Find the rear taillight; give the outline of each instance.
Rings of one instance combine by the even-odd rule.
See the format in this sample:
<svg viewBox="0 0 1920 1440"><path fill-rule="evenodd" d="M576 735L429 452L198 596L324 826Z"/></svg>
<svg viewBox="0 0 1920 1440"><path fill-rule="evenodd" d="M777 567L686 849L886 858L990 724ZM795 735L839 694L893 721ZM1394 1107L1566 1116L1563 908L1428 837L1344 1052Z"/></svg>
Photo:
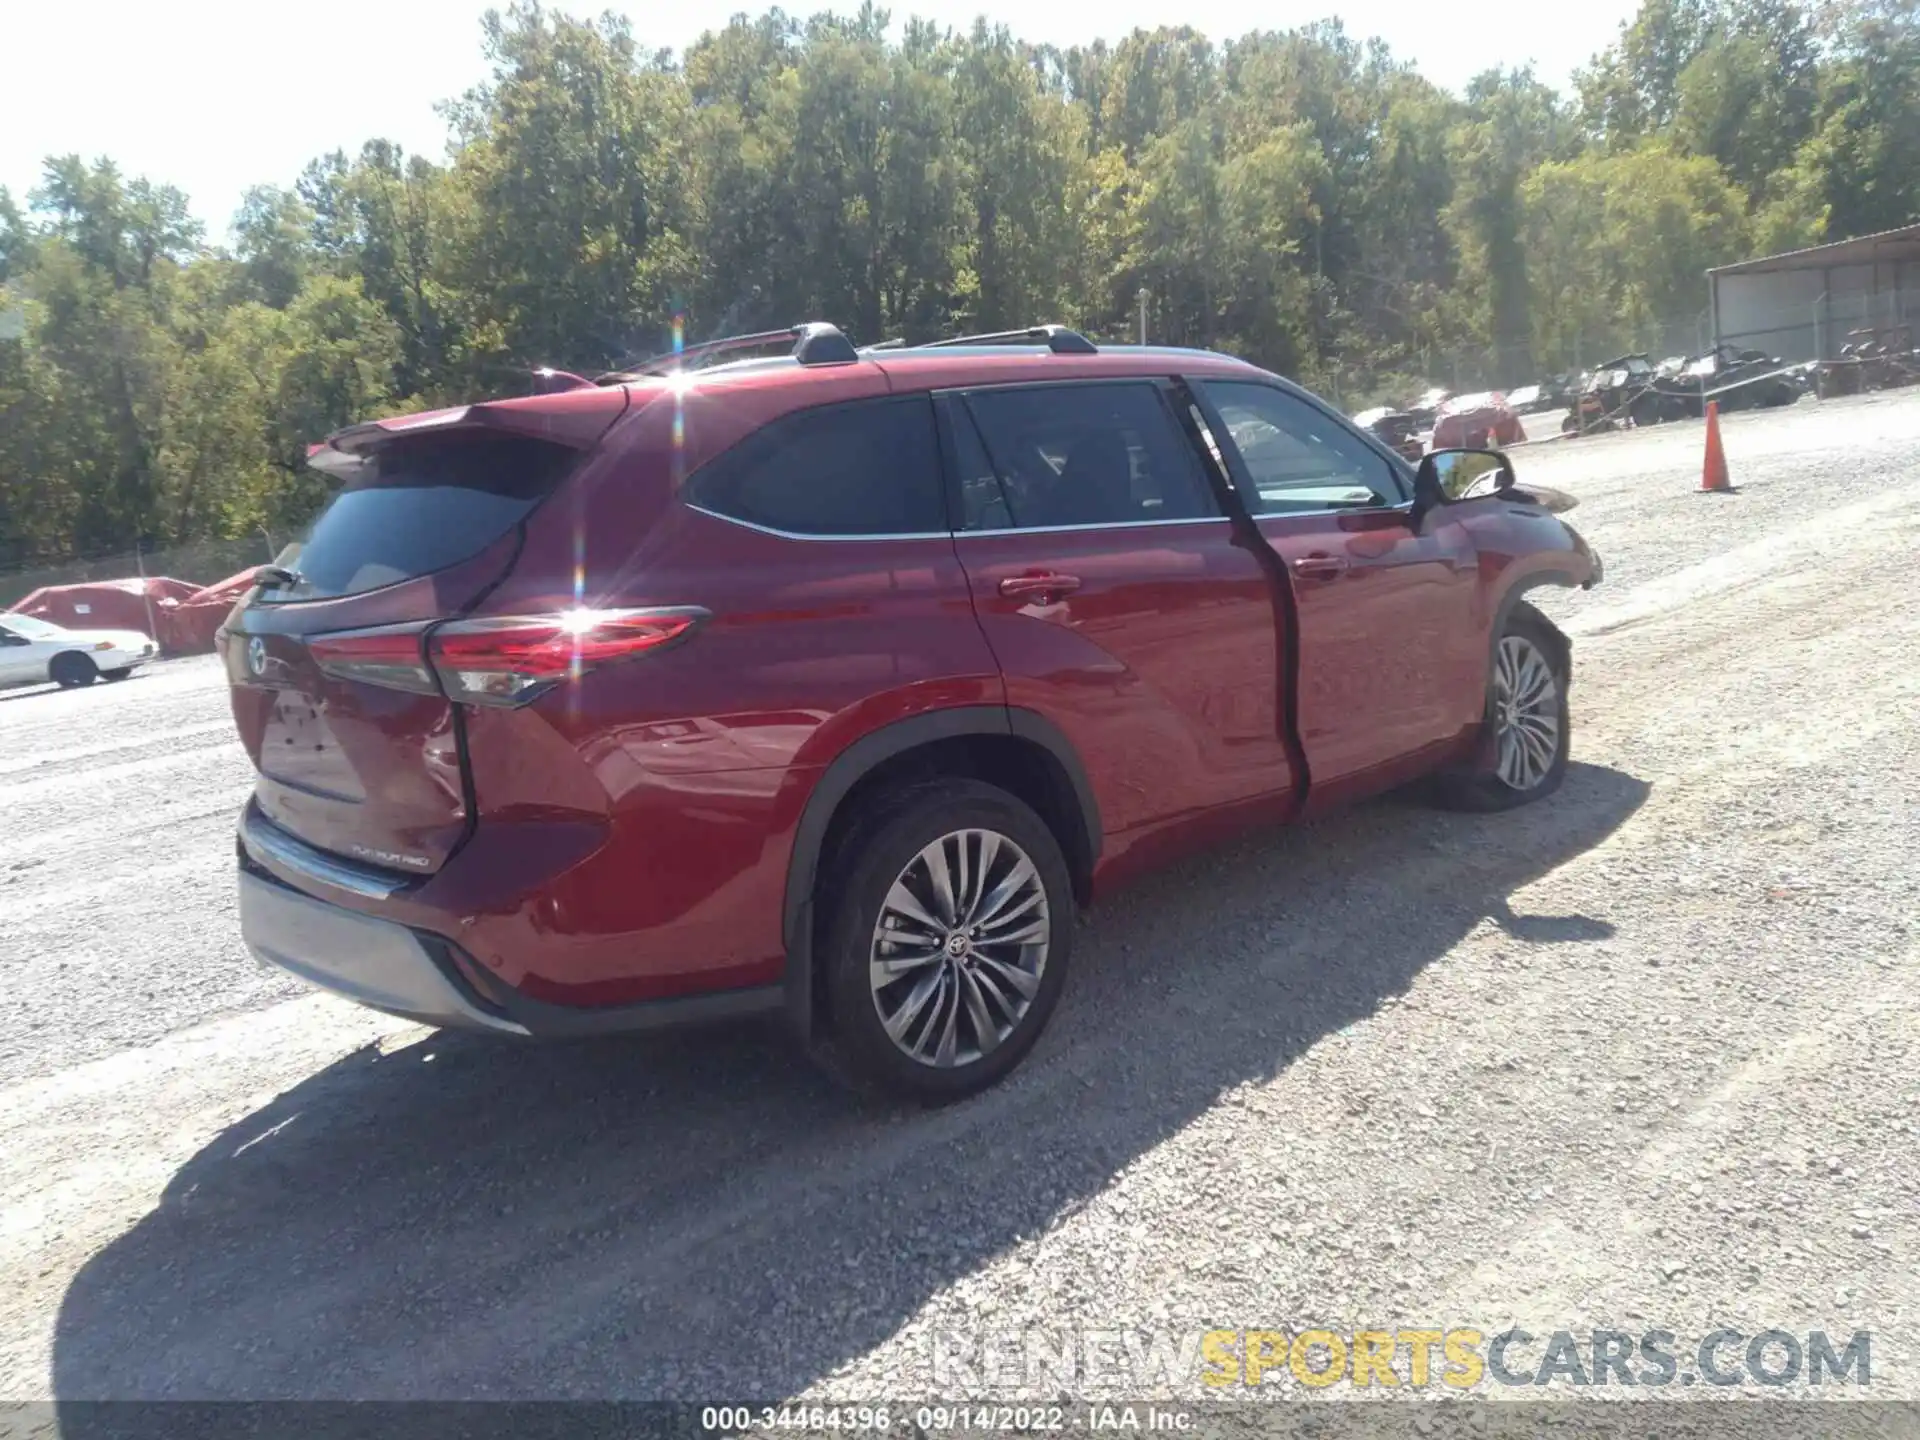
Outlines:
<svg viewBox="0 0 1920 1440"><path fill-rule="evenodd" d="M505 617L459 621L435 629L430 642L433 666L449 699L507 706L523 703L557 683L603 665L659 649L685 638L708 613L693 606L626 610L577 610L553 615Z"/></svg>
<svg viewBox="0 0 1920 1440"><path fill-rule="evenodd" d="M333 677L426 695L438 695L441 690L423 652L426 622L411 623L315 636L308 643L309 652L321 671Z"/></svg>
<svg viewBox="0 0 1920 1440"><path fill-rule="evenodd" d="M603 665L660 649L684 639L708 614L698 607L658 607L622 610L577 610L545 615L500 617L389 627L314 637L308 648L322 671L344 679L426 694L444 694L453 701L503 706L524 704L555 685Z"/></svg>

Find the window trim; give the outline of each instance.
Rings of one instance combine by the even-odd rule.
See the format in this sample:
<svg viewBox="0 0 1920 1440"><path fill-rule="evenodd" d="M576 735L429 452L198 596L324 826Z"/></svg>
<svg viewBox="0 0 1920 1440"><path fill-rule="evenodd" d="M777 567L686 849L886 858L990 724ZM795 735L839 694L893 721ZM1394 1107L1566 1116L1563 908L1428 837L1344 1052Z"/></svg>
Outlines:
<svg viewBox="0 0 1920 1440"><path fill-rule="evenodd" d="M1379 514L1410 511L1413 499L1406 461L1311 393L1273 377L1230 377L1215 375L1182 375L1181 379L1206 423L1210 437L1224 459L1239 502L1253 521L1303 516ZM1248 386L1273 391L1308 406L1339 426L1383 462L1385 470L1401 498L1375 506L1326 506L1281 512L1262 510L1250 468L1207 389L1208 384Z"/></svg>
<svg viewBox="0 0 1920 1440"><path fill-rule="evenodd" d="M682 499L683 508L704 516L752 531L788 540L830 542L865 541L875 542L941 540L949 539L954 532L949 530L921 532L813 533L793 532L728 515Z"/></svg>
<svg viewBox="0 0 1920 1440"><path fill-rule="evenodd" d="M1194 440L1170 399L1169 390L1177 377L1156 374L1014 380L944 387L932 391L947 482L947 505L950 530L955 541L969 537L1068 533L1087 531L1158 529L1167 526L1230 522L1233 517L1210 477L1210 460L1195 447ZM964 512L956 441L952 430L959 422L951 407L958 407L966 422L975 428L976 438L999 480L999 467L966 400L970 394L1072 388L1085 389L1095 387L1129 386L1150 389L1174 437L1195 468L1195 476L1207 501L1216 507L1211 515L1043 526L1012 526L972 529L960 528Z"/></svg>
<svg viewBox="0 0 1920 1440"><path fill-rule="evenodd" d="M977 537L981 538L1031 534L1054 534L1090 531L1158 529L1167 527L1218 524L1230 524L1232 517L1223 515L1181 517L1159 520L1099 522L1065 525L1017 527L952 531L952 538L959 541Z"/></svg>
<svg viewBox="0 0 1920 1440"><path fill-rule="evenodd" d="M850 541L919 541L950 538L953 524L950 497L952 469L941 411L932 391L888 391L797 407L771 418L709 458L680 482L673 498L685 509L751 531L787 540L843 543ZM805 418L860 407L910 402L919 399L931 406L935 434L934 461L937 466L941 505L949 526L947 530L916 532L898 531L839 533L789 531L721 512L687 498L691 487L699 476L735 457L775 427Z"/></svg>

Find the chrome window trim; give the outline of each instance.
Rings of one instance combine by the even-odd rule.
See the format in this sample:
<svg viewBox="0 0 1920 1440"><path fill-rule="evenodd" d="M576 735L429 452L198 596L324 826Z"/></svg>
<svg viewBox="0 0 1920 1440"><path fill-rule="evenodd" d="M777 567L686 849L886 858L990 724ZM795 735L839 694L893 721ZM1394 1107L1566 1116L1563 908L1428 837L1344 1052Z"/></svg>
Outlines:
<svg viewBox="0 0 1920 1440"><path fill-rule="evenodd" d="M790 532L733 517L690 502L683 502L687 510L749 530L783 539L810 542L957 540L980 536L1060 533L1229 523L1230 517L1223 515L1037 527L1001 527L960 531L817 534Z"/></svg>
<svg viewBox="0 0 1920 1440"><path fill-rule="evenodd" d="M945 530L929 532L817 533L791 532L728 515L688 501L683 501L685 508L708 517L760 533L784 539L804 541L885 541L941 539L949 538L951 532Z"/></svg>
<svg viewBox="0 0 1920 1440"><path fill-rule="evenodd" d="M952 533L956 540L985 536L1066 533L1072 532L1153 529L1175 526L1186 526L1230 523L1230 517L1222 515L1169 518L1161 520L1122 521L1050 526L1016 526L956 531Z"/></svg>

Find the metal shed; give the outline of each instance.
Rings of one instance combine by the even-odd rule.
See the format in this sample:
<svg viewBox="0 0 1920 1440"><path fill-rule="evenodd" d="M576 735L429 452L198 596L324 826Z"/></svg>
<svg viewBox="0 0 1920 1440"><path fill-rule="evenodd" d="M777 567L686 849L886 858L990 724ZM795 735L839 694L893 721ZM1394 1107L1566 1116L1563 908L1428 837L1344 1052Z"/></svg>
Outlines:
<svg viewBox="0 0 1920 1440"><path fill-rule="evenodd" d="M1749 260L1708 271L1710 305L1716 341L1765 351L1789 362L1835 359L1854 332L1909 327L1920 336L1920 227L1920 223L1885 232Z"/></svg>

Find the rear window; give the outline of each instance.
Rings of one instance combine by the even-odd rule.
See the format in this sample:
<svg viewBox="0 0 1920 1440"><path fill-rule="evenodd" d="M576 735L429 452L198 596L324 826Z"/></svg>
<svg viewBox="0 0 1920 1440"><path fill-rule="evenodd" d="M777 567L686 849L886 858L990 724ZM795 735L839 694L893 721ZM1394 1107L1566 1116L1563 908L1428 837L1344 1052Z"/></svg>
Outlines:
<svg viewBox="0 0 1920 1440"><path fill-rule="evenodd" d="M719 515L788 534L807 536L917 535L947 532L948 526L931 400L923 396L861 401L803 411L774 422L691 477L684 496L689 503Z"/></svg>
<svg viewBox="0 0 1920 1440"><path fill-rule="evenodd" d="M372 453L315 520L306 539L282 562L300 576L297 586L264 590L257 599L266 603L327 598L355 594L423 576L468 559L501 538L556 487L580 457L578 450L529 437L455 432L397 440Z"/></svg>

